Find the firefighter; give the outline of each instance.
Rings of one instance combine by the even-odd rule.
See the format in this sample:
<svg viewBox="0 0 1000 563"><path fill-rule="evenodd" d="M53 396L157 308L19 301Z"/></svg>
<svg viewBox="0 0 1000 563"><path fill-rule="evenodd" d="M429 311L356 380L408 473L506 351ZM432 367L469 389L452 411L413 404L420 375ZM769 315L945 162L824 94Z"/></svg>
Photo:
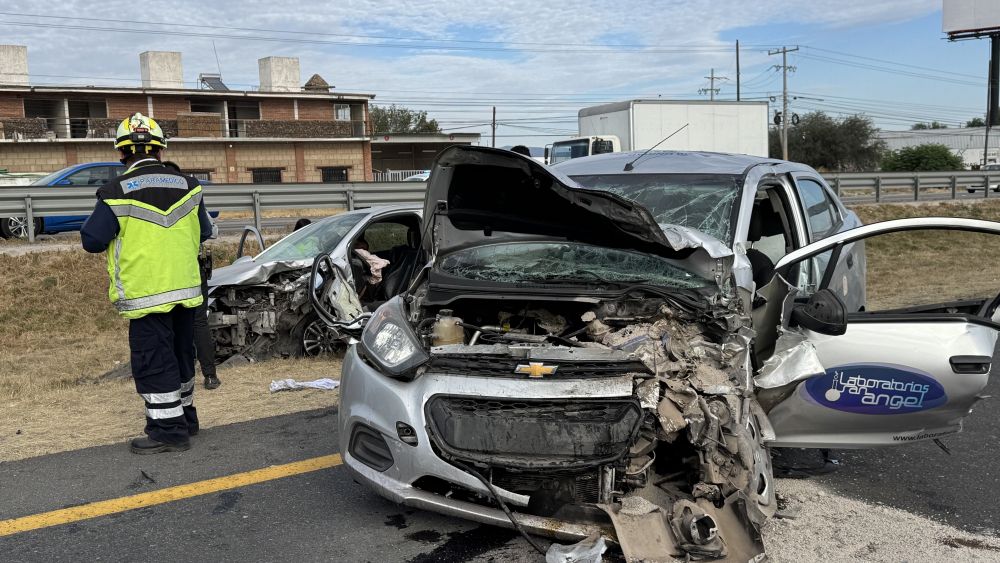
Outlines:
<svg viewBox="0 0 1000 563"><path fill-rule="evenodd" d="M212 234L212 224L202 202L202 190L198 181L160 164L161 152L167 145L163 132L153 119L137 113L120 123L114 144L128 170L97 190L97 204L80 231L83 248L92 253L107 252L110 300L122 316L129 320L129 340L132 372L137 391L144 400L146 417L145 437L132 439L131 452L144 454L187 450L199 427L193 400L194 352L193 333L194 311L203 301L198 259L199 245Z"/></svg>

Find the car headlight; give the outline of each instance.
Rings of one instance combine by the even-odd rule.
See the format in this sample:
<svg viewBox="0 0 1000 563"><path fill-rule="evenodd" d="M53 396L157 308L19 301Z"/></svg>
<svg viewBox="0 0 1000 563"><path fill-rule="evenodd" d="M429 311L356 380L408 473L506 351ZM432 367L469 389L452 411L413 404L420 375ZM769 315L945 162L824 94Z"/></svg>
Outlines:
<svg viewBox="0 0 1000 563"><path fill-rule="evenodd" d="M407 320L403 300L397 296L387 302L377 309L367 323L361 335L360 347L366 358L373 362L381 371L393 377L410 380L414 378L414 370L429 359L429 355L424 349L418 337Z"/></svg>

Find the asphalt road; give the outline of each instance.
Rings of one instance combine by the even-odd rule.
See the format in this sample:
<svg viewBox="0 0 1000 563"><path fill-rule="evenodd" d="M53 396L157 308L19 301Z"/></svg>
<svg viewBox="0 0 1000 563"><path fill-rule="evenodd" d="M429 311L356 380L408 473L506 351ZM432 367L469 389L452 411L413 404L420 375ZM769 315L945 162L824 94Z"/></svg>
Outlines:
<svg viewBox="0 0 1000 563"><path fill-rule="evenodd" d="M342 465L331 468L105 516L0 537L0 559L7 561L120 561L124 560L191 561L399 561L403 562L542 561L515 533L390 504L354 482ZM325 409L203 430L189 452L141 456L130 454L122 443L0 464L0 520L21 517L331 454L336 451L336 410ZM970 418L966 433L944 440L954 453L950 457L932 444L913 444L891 449L833 453L843 464L837 473L817 478L843 494L901 508L972 531L995 533L1000 513L994 494L1000 484L996 445L1000 430L1000 406L987 400ZM801 450L781 455L780 462L810 463L818 459L815 451ZM1000 388L1000 377L987 390L995 395Z"/></svg>

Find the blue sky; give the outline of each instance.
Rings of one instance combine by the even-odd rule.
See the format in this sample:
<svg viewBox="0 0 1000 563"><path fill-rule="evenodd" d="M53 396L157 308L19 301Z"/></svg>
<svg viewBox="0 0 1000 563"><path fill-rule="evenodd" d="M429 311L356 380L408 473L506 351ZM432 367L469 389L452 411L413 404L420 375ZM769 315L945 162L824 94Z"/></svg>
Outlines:
<svg viewBox="0 0 1000 563"><path fill-rule="evenodd" d="M386 0L214 1L178 0L145 5L122 24L122 8L103 2L64 0L59 11L43 12L33 0L8 0L0 10L4 42L28 45L32 82L138 86L138 53L145 50L175 50L183 53L186 80L195 81L198 73L216 71L213 40L225 81L235 88L251 88L258 82L256 59L270 55L299 56L304 80L318 72L339 90L375 93L377 103L395 103L425 109L448 130L487 133L492 104L498 107L498 146L522 143L537 146L574 133L576 111L588 105L642 96L697 100L711 68L731 80L720 83L722 99L735 95L735 39L742 42L744 90L750 98L780 94L780 75L769 68L780 60L766 55L768 46L799 45L802 49L789 57L798 70L790 76L790 89L800 97L791 106L799 114L820 108L833 113L868 113L882 129L906 129L911 122L936 120L955 125L984 112L987 41L947 42L941 32L941 0L755 0L655 0L635 3L579 0L570 4L517 0L491 4L475 0L429 0L420 3ZM883 70L846 66L842 63L880 66ZM218 29L211 26L254 28L265 31ZM884 69L924 75L919 77L888 73Z"/></svg>

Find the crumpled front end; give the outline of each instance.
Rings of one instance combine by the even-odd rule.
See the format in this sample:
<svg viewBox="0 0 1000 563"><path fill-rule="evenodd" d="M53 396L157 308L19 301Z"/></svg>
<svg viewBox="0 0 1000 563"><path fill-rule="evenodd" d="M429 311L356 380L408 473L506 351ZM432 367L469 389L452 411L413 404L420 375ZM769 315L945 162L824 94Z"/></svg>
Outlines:
<svg viewBox="0 0 1000 563"><path fill-rule="evenodd" d="M579 539L596 530L618 543L629 560L718 559L751 560L764 552L758 530L775 509L769 456L763 444L771 429L749 390L747 321L727 305L710 314L669 299L625 298L600 302L497 303L475 300L452 302L449 314L483 324L460 343L429 347L429 359L412 382L385 377L352 348L345 363L342 379L341 440L346 463L385 497L404 503L503 526L500 501L509 505L518 521L536 533ZM430 330L431 318L414 320ZM489 482L497 496L479 480Z"/></svg>

